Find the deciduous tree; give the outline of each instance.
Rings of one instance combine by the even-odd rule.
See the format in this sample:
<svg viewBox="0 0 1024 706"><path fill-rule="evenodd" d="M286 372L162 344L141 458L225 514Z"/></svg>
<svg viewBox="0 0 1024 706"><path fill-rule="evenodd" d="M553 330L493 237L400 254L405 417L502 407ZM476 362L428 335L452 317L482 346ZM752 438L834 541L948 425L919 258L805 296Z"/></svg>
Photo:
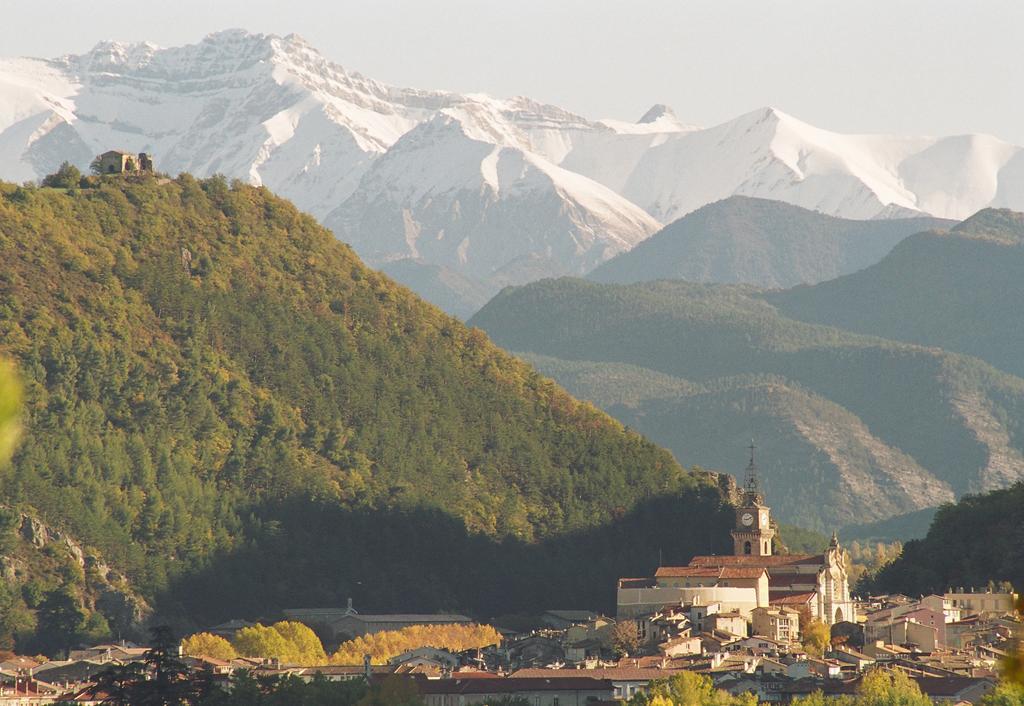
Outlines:
<svg viewBox="0 0 1024 706"><path fill-rule="evenodd" d="M802 644L805 650L810 654L816 656L821 656L830 643L830 629L828 625L817 619L812 619L805 627L801 627L802 639Z"/></svg>
<svg viewBox="0 0 1024 706"><path fill-rule="evenodd" d="M875 669L866 674L859 685L856 700L857 706L933 706L931 700L923 694L917 684L902 672L879 669Z"/></svg>
<svg viewBox="0 0 1024 706"><path fill-rule="evenodd" d="M618 654L629 655L633 654L638 650L640 643L640 634L637 622L633 620L620 620L615 625L612 631L612 646Z"/></svg>
<svg viewBox="0 0 1024 706"><path fill-rule="evenodd" d="M230 642L223 637L206 632L200 632L190 636L182 641L182 650L184 654L191 656L204 656L222 660L231 660L237 656L237 652Z"/></svg>

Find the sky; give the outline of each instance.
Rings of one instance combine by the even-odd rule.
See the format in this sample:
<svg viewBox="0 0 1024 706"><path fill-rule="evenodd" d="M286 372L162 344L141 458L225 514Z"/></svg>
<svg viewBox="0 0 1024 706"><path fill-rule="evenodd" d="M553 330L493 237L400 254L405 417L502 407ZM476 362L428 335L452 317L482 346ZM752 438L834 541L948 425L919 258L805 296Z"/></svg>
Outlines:
<svg viewBox="0 0 1024 706"><path fill-rule="evenodd" d="M373 78L395 85L507 96L522 95L561 106L590 118L638 119L653 103L669 104L684 122L710 126L768 104L820 127L841 132L937 135L985 132L1024 146L1024 3L1019 0L469 0L179 0L169 2L110 0L0 0L0 56L55 56L86 51L100 40L149 41L166 46L194 43L210 32L236 27L272 34L299 33L330 59Z"/></svg>

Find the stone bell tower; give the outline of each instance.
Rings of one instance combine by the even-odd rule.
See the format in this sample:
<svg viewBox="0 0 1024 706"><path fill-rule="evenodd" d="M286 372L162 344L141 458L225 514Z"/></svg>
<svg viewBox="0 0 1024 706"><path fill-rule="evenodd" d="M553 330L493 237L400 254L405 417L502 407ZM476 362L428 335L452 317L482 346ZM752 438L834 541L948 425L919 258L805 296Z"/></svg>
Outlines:
<svg viewBox="0 0 1024 706"><path fill-rule="evenodd" d="M760 488L755 457L755 447L752 441L750 448L750 460L746 470L746 477L743 489L742 501L736 512L736 526L731 532L734 542L734 555L764 557L772 555L772 541L776 533L771 523L770 508L764 504L764 498Z"/></svg>

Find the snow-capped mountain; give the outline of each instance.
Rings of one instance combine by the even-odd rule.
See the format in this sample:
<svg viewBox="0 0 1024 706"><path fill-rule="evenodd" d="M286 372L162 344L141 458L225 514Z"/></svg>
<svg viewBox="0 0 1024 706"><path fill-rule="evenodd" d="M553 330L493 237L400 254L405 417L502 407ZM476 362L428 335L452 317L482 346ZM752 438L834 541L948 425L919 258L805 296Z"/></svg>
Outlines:
<svg viewBox="0 0 1024 706"><path fill-rule="evenodd" d="M555 165L520 145L529 142L525 135L510 131L515 127L503 125L496 110L475 104L472 110L447 110L404 135L363 177L355 193L324 221L334 232L372 262L379 263L411 258L454 268L472 277L499 285L564 274L582 275L615 254L625 251L660 228L660 224L640 208L599 183Z"/></svg>
<svg viewBox="0 0 1024 706"><path fill-rule="evenodd" d="M506 99L392 87L361 76L327 60L298 36L279 37L229 30L177 49L105 41L86 54L51 59L0 59L0 179L33 180L53 171L65 159L85 168L95 154L114 148L153 153L160 171L224 175L266 185L327 222L373 265L410 257L423 265L450 268L491 288L541 275L581 274L646 237L660 226L711 202L736 194L781 200L836 216L859 219L927 214L960 219L988 205L1024 209L1024 149L985 135L933 138L842 135L815 128L774 109L762 109L706 130L682 122L666 106L655 106L636 123L591 120L526 98Z"/></svg>
<svg viewBox="0 0 1024 706"><path fill-rule="evenodd" d="M232 30L209 36L198 44L162 50L150 44L128 45L105 41L86 54L49 61L21 59L0 62L0 154L3 158L2 176L11 180L38 177L66 158L86 166L92 155L113 147L156 154L159 168L170 173L188 171L201 175L220 173L262 184L287 195L314 214L323 215L353 192L363 171L405 132L457 98L443 93L393 89L349 72L327 61L296 35L280 38Z"/></svg>
<svg viewBox="0 0 1024 706"><path fill-rule="evenodd" d="M960 220L990 205L1017 207L1024 205L1024 150L986 135L939 138L910 138L873 135L843 135L813 127L776 109L765 108L709 129L678 132L650 147L638 162L615 177L616 190L664 222L672 221L704 205L736 194L784 201L835 216L862 219L916 213ZM586 175L589 170L571 153L565 161ZM593 172L594 179L604 180L603 172Z"/></svg>

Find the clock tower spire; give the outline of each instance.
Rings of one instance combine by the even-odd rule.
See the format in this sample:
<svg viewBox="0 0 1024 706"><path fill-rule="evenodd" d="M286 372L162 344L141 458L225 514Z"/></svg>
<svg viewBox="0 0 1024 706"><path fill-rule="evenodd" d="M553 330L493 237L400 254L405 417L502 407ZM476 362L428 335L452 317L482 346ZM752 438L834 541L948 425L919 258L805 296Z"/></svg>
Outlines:
<svg viewBox="0 0 1024 706"><path fill-rule="evenodd" d="M734 554L738 556L756 556L763 557L772 555L772 543L775 533L770 514L770 508L764 504L764 497L761 491L755 456L756 447L751 440L750 451L750 460L747 467L741 503L736 512L736 525L731 533L734 540Z"/></svg>

